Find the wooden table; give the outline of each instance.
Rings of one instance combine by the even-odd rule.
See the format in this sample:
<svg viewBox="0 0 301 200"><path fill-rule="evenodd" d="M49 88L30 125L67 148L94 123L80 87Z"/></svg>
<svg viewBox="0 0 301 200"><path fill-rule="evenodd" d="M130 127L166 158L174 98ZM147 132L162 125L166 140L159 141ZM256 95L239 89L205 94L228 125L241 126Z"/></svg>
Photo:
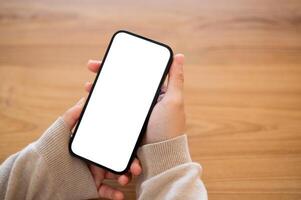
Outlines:
<svg viewBox="0 0 301 200"><path fill-rule="evenodd" d="M188 1L110 1L106 3L95 0L34 1L24 0L1 1L0 7L0 160L21 149L39 137L44 130L62 113L84 95L83 84L95 77L86 70L86 63L89 58L97 59L102 57L111 36L117 29L126 29L170 44L176 52L180 52L186 54L185 77L185 87L189 142L193 159L202 164L204 171L202 178L207 186L210 199L291 199L301 199L301 0L272 0L254 1L250 0ZM124 189L129 200L134 198L134 189L132 184Z"/></svg>

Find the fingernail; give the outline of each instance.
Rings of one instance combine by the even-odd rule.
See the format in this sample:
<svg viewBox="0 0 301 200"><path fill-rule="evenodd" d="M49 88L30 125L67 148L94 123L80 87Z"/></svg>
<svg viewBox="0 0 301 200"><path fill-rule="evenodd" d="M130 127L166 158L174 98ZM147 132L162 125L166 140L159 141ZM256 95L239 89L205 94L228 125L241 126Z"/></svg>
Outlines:
<svg viewBox="0 0 301 200"><path fill-rule="evenodd" d="M183 54L176 54L174 58L175 62L179 65L183 65L184 63L184 58L185 58Z"/></svg>

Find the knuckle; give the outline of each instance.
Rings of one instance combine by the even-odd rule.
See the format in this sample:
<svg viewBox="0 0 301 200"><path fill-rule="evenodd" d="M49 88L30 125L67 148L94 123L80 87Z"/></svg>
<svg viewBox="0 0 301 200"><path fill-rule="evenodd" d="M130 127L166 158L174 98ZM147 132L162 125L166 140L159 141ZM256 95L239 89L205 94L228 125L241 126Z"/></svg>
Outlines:
<svg viewBox="0 0 301 200"><path fill-rule="evenodd" d="M166 103L171 106L174 107L183 107L183 100L181 96L179 95L180 96L175 96L169 97L166 99Z"/></svg>
<svg viewBox="0 0 301 200"><path fill-rule="evenodd" d="M178 80L182 82L184 82L184 73L183 72L179 72L179 74L178 72L176 76L177 80Z"/></svg>

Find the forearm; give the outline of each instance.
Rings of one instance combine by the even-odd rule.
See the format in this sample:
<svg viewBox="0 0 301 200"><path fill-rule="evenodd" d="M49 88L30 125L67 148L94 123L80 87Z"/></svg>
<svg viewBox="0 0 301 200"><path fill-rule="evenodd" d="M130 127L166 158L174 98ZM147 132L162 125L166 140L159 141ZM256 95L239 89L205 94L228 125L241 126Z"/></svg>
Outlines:
<svg viewBox="0 0 301 200"><path fill-rule="evenodd" d="M68 149L68 144L70 132L60 117L42 136L39 140L31 144L17 154L14 155L7 159L0 167L0 199L31 199L35 198L52 199L80 199L97 198L98 196L96 188L92 177L88 169L87 165L83 162L70 156Z"/></svg>
<svg viewBox="0 0 301 200"><path fill-rule="evenodd" d="M138 199L207 199L207 193L203 183L200 179L201 169L200 165L191 161L186 136L181 136L176 138L162 142L143 146L138 150L138 156L142 164L143 172L138 181L137 188L137 195Z"/></svg>

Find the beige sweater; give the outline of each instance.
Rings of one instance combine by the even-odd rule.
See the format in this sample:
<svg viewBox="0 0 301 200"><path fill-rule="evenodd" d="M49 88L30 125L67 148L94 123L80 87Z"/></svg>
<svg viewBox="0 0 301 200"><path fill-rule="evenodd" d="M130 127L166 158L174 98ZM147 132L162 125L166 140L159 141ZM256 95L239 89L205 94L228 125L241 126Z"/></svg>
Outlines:
<svg viewBox="0 0 301 200"><path fill-rule="evenodd" d="M0 167L0 199L7 199L11 200L22 199L85 199L98 198L98 193L91 174L85 162L75 158L70 155L68 149L68 144L70 136L70 132L66 126L62 118L58 118L54 123L42 136L39 140L29 145L21 151L9 157ZM207 192L200 178L201 168L198 163L191 162L186 136L184 135L173 139L158 143L146 145L139 148L138 155L142 165L143 173L139 178L137 185L137 199L148 199L152 200L157 199L207 199Z"/></svg>

